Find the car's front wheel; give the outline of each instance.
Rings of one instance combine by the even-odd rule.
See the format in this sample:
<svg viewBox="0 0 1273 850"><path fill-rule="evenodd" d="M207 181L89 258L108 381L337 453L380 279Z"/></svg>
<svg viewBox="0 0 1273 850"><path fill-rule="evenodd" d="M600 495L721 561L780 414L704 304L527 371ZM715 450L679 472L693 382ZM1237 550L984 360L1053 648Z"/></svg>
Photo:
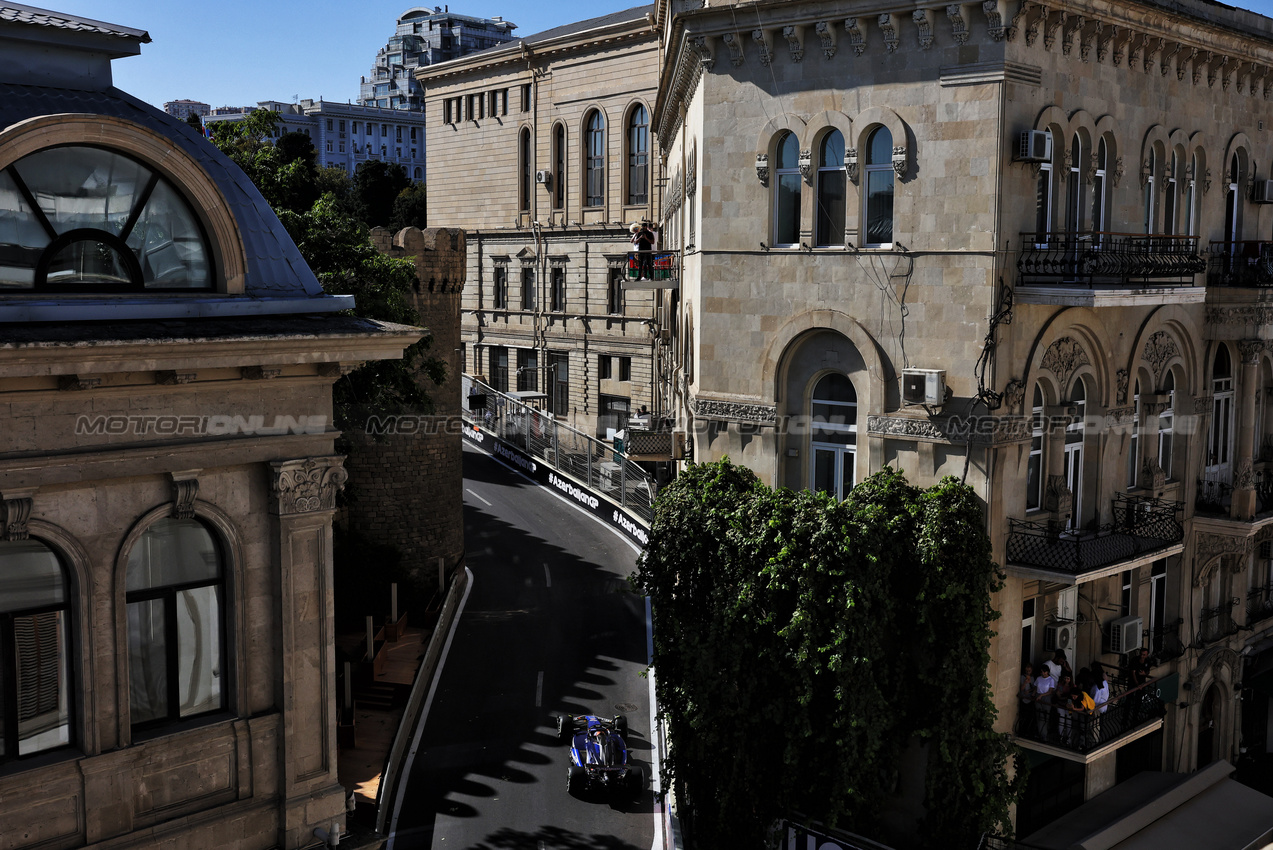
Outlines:
<svg viewBox="0 0 1273 850"><path fill-rule="evenodd" d="M627 717L621 714L614 716L612 723L618 734L626 741L628 729Z"/></svg>

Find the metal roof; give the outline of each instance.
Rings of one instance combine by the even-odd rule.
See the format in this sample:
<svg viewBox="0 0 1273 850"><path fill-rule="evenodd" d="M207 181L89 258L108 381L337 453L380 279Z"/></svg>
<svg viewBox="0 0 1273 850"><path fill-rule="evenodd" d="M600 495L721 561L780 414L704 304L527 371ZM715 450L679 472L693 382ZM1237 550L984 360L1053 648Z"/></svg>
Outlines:
<svg viewBox="0 0 1273 850"><path fill-rule="evenodd" d="M136 39L143 43L151 43L151 38L146 31L67 14L14 3L4 2L0 4L0 22L27 24L61 30L102 34L129 39Z"/></svg>

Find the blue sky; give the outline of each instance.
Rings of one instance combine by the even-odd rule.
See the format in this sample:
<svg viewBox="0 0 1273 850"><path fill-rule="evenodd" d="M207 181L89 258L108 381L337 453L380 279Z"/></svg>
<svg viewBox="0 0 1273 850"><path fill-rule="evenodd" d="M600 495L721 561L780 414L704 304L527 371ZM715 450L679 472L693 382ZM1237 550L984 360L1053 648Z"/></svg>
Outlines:
<svg viewBox="0 0 1273 850"><path fill-rule="evenodd" d="M407 0L360 0L354 3L325 0L222 0L213 3L172 0L27 0L30 4L51 7L60 11L146 30L154 41L143 46L141 56L115 61L115 85L159 107L167 100L187 98L220 105L251 105L266 99L289 101L295 96L338 101L357 100L359 78L369 72L377 50L387 42L398 16L413 5ZM642 5L638 0L556 0L532 3L525 0L479 0L470 4L455 4L455 12L482 17L502 16L518 25L513 34L524 36L567 23ZM1273 17L1273 0L1250 0L1236 5Z"/></svg>
<svg viewBox="0 0 1273 850"><path fill-rule="evenodd" d="M326 0L220 0L216 2L190 2L186 0L22 0L30 5L145 30L153 42L142 46L141 55L113 62L115 85L158 107L168 100L189 99L220 105L251 105L266 99L290 101L295 97L344 101L357 99L359 79L370 71L375 55L393 33L397 16L416 5L445 5L441 0L416 4L406 0L359 0L355 3ZM451 3L454 12L479 17L501 16L517 25L514 35L528 35L571 22L643 5L639 0L554 0L550 2L480 0L466 4Z"/></svg>

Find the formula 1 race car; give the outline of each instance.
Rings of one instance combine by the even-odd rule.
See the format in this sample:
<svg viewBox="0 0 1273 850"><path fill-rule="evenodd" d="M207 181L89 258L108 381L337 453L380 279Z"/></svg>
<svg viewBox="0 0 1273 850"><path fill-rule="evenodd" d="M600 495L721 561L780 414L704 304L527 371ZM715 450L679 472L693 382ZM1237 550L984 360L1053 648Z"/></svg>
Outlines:
<svg viewBox="0 0 1273 850"><path fill-rule="evenodd" d="M567 790L573 795L600 788L615 794L624 789L638 796L645 786L642 769L629 764L626 744L627 724L625 715L617 715L608 720L592 715L565 715L556 718L558 738L571 743Z"/></svg>

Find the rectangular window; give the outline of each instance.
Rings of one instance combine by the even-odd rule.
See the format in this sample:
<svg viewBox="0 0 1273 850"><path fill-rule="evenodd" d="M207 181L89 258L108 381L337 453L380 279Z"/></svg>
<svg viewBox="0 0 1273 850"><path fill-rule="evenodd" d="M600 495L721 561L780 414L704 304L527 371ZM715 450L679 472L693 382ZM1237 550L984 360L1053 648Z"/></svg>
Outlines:
<svg viewBox="0 0 1273 850"><path fill-rule="evenodd" d="M488 113L493 117L498 115L498 91L491 91L487 93L488 105Z"/></svg>
<svg viewBox="0 0 1273 850"><path fill-rule="evenodd" d="M493 270L493 309L507 309L507 267L503 265L496 265Z"/></svg>
<svg viewBox="0 0 1273 850"><path fill-rule="evenodd" d="M329 132L333 130L333 119L326 119L326 128Z"/></svg>
<svg viewBox="0 0 1273 850"><path fill-rule="evenodd" d="M568 416L569 404L569 357L567 353L550 352L547 356L549 407L550 411L556 416Z"/></svg>
<svg viewBox="0 0 1273 850"><path fill-rule="evenodd" d="M329 153L333 152L333 144L330 140L326 142L326 152Z"/></svg>
<svg viewBox="0 0 1273 850"><path fill-rule="evenodd" d="M563 312L565 309L566 293L566 270L564 266L553 266L552 271L551 309L554 312Z"/></svg>
<svg viewBox="0 0 1273 850"><path fill-rule="evenodd" d="M600 380L610 380L612 377L612 359L610 355L600 355L598 358L598 376Z"/></svg>
<svg viewBox="0 0 1273 850"><path fill-rule="evenodd" d="M500 102L500 114L506 116L508 113L508 89L506 88L501 91Z"/></svg>
<svg viewBox="0 0 1273 850"><path fill-rule="evenodd" d="M345 141L344 143L343 141L339 143L339 152L344 153L345 151Z"/></svg>
<svg viewBox="0 0 1273 850"><path fill-rule="evenodd" d="M517 349L517 385L518 391L528 392L537 392L539 388L537 351L533 349Z"/></svg>
<svg viewBox="0 0 1273 850"><path fill-rule="evenodd" d="M399 126L395 128L396 130L396 142L401 144L402 140L402 128L403 127Z"/></svg>
<svg viewBox="0 0 1273 850"><path fill-rule="evenodd" d="M529 112L531 108L531 84L523 84L521 87L521 112Z"/></svg>
<svg viewBox="0 0 1273 850"><path fill-rule="evenodd" d="M417 127L410 127L410 138L412 142L417 141Z"/></svg>
<svg viewBox="0 0 1273 850"><path fill-rule="evenodd" d="M631 357L625 356L618 358L619 362L619 380L626 382L631 380Z"/></svg>
<svg viewBox="0 0 1273 850"><path fill-rule="evenodd" d="M1166 591L1167 563L1166 559L1161 559L1154 562L1151 569L1150 584L1150 613L1148 626L1150 635L1150 648L1152 654L1160 654L1164 648L1164 640L1163 629L1165 625L1166 605Z"/></svg>
<svg viewBox="0 0 1273 850"><path fill-rule="evenodd" d="M381 124L381 138L388 138L388 124Z"/></svg>
<svg viewBox="0 0 1273 850"><path fill-rule="evenodd" d="M604 439L612 439L614 432L626 429L630 413L630 400L624 397L610 396L602 394L599 398L598 437Z"/></svg>
<svg viewBox="0 0 1273 850"><path fill-rule="evenodd" d="M610 268L607 286L607 313L612 314L619 314L623 312L624 304L622 284L624 271L622 268Z"/></svg>
<svg viewBox="0 0 1273 850"><path fill-rule="evenodd" d="M490 350L490 373L491 387L500 392L508 392L509 388L508 373L509 369L508 354L508 349L504 347L494 347Z"/></svg>
<svg viewBox="0 0 1273 850"><path fill-rule="evenodd" d="M1043 421L1043 408L1035 405L1032 412L1032 437L1030 453L1028 460L1027 483L1027 510L1038 510L1041 505L1043 469L1043 444L1044 440ZM1035 401L1042 401L1037 395Z"/></svg>
<svg viewBox="0 0 1273 850"><path fill-rule="evenodd" d="M339 120L339 128L340 132L345 132L346 128L346 124L345 120Z"/></svg>
<svg viewBox="0 0 1273 850"><path fill-rule="evenodd" d="M1121 616L1130 616L1132 607L1132 596L1134 584L1135 570L1122 571L1121 578L1121 587L1120 606Z"/></svg>
<svg viewBox="0 0 1273 850"><path fill-rule="evenodd" d="M527 266L522 269L522 295L521 308L524 310L534 310L536 302L535 293L535 273L533 267Z"/></svg>
<svg viewBox="0 0 1273 850"><path fill-rule="evenodd" d="M352 132L356 134L359 132L359 122L355 121L356 122L352 122Z"/></svg>

